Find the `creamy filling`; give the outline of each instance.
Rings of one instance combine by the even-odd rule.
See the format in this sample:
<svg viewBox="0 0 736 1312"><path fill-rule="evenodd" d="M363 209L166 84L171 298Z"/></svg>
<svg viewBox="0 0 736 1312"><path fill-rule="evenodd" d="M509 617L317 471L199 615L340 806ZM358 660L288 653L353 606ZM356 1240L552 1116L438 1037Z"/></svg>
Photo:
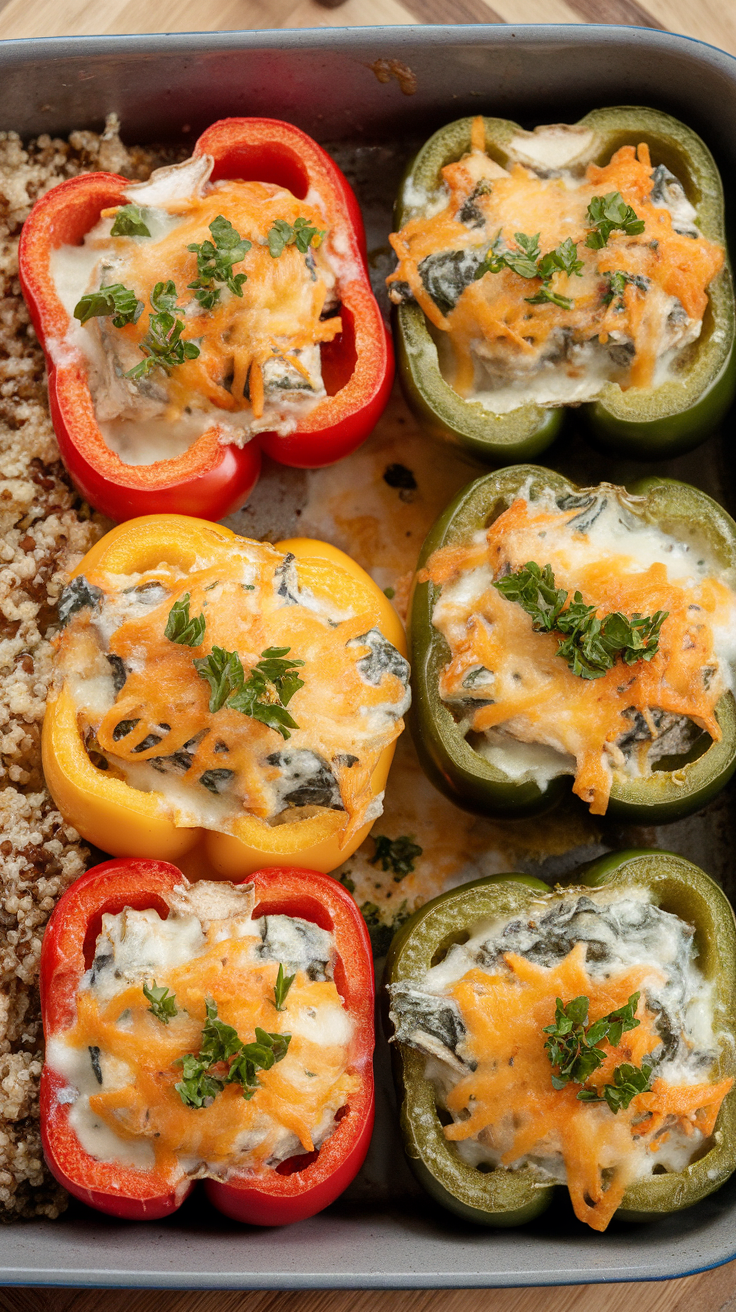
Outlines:
<svg viewBox="0 0 736 1312"><path fill-rule="evenodd" d="M638 966L647 972L640 987L647 1010L655 1015L655 1042L646 1060L652 1071L650 1085L656 1078L677 1086L698 1086L710 1080L720 1047L714 1029L713 988L698 966L692 927L678 917L652 904L648 891L635 888L542 895L521 915L476 924L467 942L450 946L446 956L420 979L391 985L391 1018L395 1028L395 1039L427 1055L425 1074L435 1087L439 1106L447 1113L447 1096L473 1068L469 1031L451 990L472 971L507 972L506 954L515 954L547 970L559 965L580 942L585 945L585 970L593 981L611 980ZM512 1147L519 1122L512 1095L507 1113L480 1133L452 1145L466 1163L518 1170L532 1166L543 1179L567 1184L566 1160L553 1134L511 1162L502 1160ZM631 1139L632 1180L646 1179L656 1171L680 1171L707 1150L708 1142L696 1127L676 1124L674 1116L661 1140ZM605 1129L616 1117L606 1104L585 1104L585 1112ZM464 1114L452 1112L453 1119L462 1121Z"/></svg>
<svg viewBox="0 0 736 1312"><path fill-rule="evenodd" d="M79 994L92 1000L96 1012L114 1016L116 998L122 999L112 1036L105 1045L82 1043L74 1026L47 1043L46 1064L66 1081L58 1095L61 1105L70 1105L69 1121L83 1149L99 1160L151 1171L156 1165L162 1136L184 1176L226 1178L231 1171L271 1168L288 1159L313 1152L333 1133L350 1092L349 1066L354 1027L333 985L336 954L333 934L302 918L285 915L253 916L253 886L201 883L177 889L166 920L154 909L104 913L91 967L81 980ZM153 1104L142 1122L151 1129L133 1135L116 1129L115 1096L151 1073L158 1030L167 1043L180 1024L189 1039L193 1019L184 1010L186 974L198 960L213 959L207 993L219 1006L220 1019L231 1016L244 1043L254 1040L242 1023L247 1017L227 1002L227 987L219 993L217 946L237 957L238 969L256 979L265 965L278 963L287 977L294 976L297 984L288 990L281 1013L271 1006L268 1029L292 1036L286 1056L273 1068L291 1092L292 1106L302 1112L310 1130L307 1144L275 1114L273 1099L264 1104L258 1087L249 1102L234 1099L230 1115L218 1125L218 1152L202 1157L201 1146L215 1142L206 1125L221 1093L207 1106L193 1109L183 1123L172 1075L159 1089L162 1108ZM149 1016L142 988L171 985L180 1011L166 1023ZM144 1033L147 1025L152 1055L137 1063L120 1055L132 1035ZM168 1103L173 1102L181 1141L175 1143L165 1115ZM329 1054L328 1073L311 1070L317 1048ZM222 1134L230 1140L223 1153ZM169 1062L168 1073L179 1069Z"/></svg>
<svg viewBox="0 0 736 1312"><path fill-rule="evenodd" d="M698 613L698 589L724 571L693 525L676 538L646 518L644 503L609 485L577 495L580 511L565 524L543 533L534 558L541 567L552 561L557 586L567 587L571 601L580 572L595 562L607 562L613 578L663 566L667 581L687 589L692 595L693 615ZM443 696L474 751L514 780L534 782L542 788L558 775L576 773L577 765L564 725L538 717L532 727L521 714L510 714L507 721L478 733L472 725L477 709L498 699L501 690L496 673L479 664L466 672L460 683L455 675ZM698 720L651 705L644 713L633 708L625 713L625 726L614 740L603 745L604 758L613 777L645 778L657 769L675 770L691 753L704 751L711 741ZM433 611L433 624L445 635L453 652L463 649L469 630L483 610L483 599L493 584L494 573L490 565L481 562L444 585ZM733 689L733 670L736 665L736 598L730 590L717 609L703 616L713 635L712 654L708 667L708 688L720 692ZM574 506L574 497L556 498L551 491L542 491L531 501L528 487L518 494L535 513ZM637 669L636 664L621 668L629 679ZM499 572L519 569L519 560ZM485 535L481 530L474 540L481 546Z"/></svg>
<svg viewBox="0 0 736 1312"><path fill-rule="evenodd" d="M59 614L64 625L56 675L73 697L87 754L97 767L143 792L158 794L163 811L178 825L228 831L247 814L274 826L335 812L343 814L344 823L368 823L382 813L382 795L373 797L370 777L383 749L397 737L410 699L408 663L375 626L355 636L354 614L325 593L318 594L300 582L293 556L279 554L271 546L241 540L221 570L206 560L188 575L163 569L142 576L105 577L103 589L81 577L74 580L62 597ZM267 680L255 706L234 711L227 702L210 712L207 688L194 663L216 648L231 651L236 635L244 679L251 678L271 648L286 653L304 682L283 705L290 718L283 724L279 685ZM188 595L191 616L206 617L200 645L192 648L165 638L169 617ZM280 720L269 719L270 704L276 704Z"/></svg>
<svg viewBox="0 0 736 1312"><path fill-rule="evenodd" d="M545 406L574 405L595 399L610 383L625 389L639 384L632 367L641 348L653 362L646 385L654 388L678 380L703 327L702 310L689 311L653 262L642 253L648 241L656 249L654 233L625 238L615 228L601 251L593 255L585 244L584 213L591 185L585 170L601 147L591 130L559 125L517 135L508 146L509 163L505 169L477 148L446 170L444 183L431 193L411 183L404 195L408 225L397 241L417 223L440 224L439 245L428 253L424 242L416 271L427 303L420 297L437 348L440 373L463 397L496 414L505 414L530 401ZM553 274L549 289L578 308L538 342L532 327L507 315L508 296L530 297L540 289L538 280L512 285L507 274L487 273L480 285L489 284L486 306L475 282L496 242L519 253L515 232L520 226L528 238L541 227L543 254L565 239L575 240L581 275ZM644 213L666 212L676 236L703 243L696 212L679 180L662 163L650 168L651 189ZM405 277L402 246L397 245L401 266L389 283L389 296L396 304L420 296ZM499 179L509 184L522 165L521 198L512 191L500 201ZM622 287L606 281L617 266L630 276L631 305ZM506 301L492 300L490 283L505 276ZM459 308L471 294L479 304L458 320ZM559 207L555 228L549 215L552 203ZM504 329L489 326L488 317L504 322ZM600 193L610 193L613 184L600 183ZM529 190L529 178L538 182L537 194ZM586 191L582 210L577 198ZM557 314L546 306L540 313ZM645 299L643 319L638 314ZM476 313L475 330L469 324Z"/></svg>
<svg viewBox="0 0 736 1312"><path fill-rule="evenodd" d="M176 384L187 365L156 369L135 380L125 375L145 358L131 329L114 327L110 317L93 318L83 327L73 316L82 295L118 283L134 290L144 304L141 324L148 323L149 306L144 266L161 246L159 278L170 277L167 254L178 230L187 226L187 208L233 185L208 182L212 163L206 156L155 171L148 183L126 187L126 202L139 206L151 236L111 236L114 216L102 217L78 247L62 246L51 252L51 273L59 298L71 319L66 337L50 347L57 362L81 356L87 364L96 417L106 444L128 465L147 465L182 455L203 433L215 429L219 442L243 446L258 432L290 433L327 394L323 383L319 340L298 345L290 341L289 315L308 315L316 282L324 291L323 320L336 315L339 309L338 270L344 261L329 232L321 244L300 255L299 273L292 252L286 256L296 265L289 285L258 297L258 269L251 270L239 296L219 282L216 312L230 311L219 349L226 354L230 338L240 335L239 317L258 341L270 342L260 361L263 395L260 414L249 394L249 374L243 395L229 399L227 389L234 385L225 374L222 386L202 387L194 378L185 398ZM203 315L193 293L177 278L178 302L183 309L184 338L202 345ZM290 193L273 187L268 224L294 203ZM268 232L241 232L257 246L265 244ZM309 195L309 202L320 212L321 198Z"/></svg>

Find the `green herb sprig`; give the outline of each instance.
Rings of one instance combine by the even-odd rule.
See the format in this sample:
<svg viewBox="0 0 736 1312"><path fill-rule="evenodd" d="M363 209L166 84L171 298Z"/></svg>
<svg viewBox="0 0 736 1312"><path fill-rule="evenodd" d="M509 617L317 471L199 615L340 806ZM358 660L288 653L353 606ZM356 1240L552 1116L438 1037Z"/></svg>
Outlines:
<svg viewBox="0 0 736 1312"><path fill-rule="evenodd" d="M204 310L213 308L220 298L221 287L215 287L216 282L224 285L235 295L242 297L242 286L248 276L243 272L233 275L233 266L242 261L253 244L247 239L242 238L232 224L223 215L218 215L208 227L214 241L207 240L201 244L191 243L186 248L197 255L197 279L187 286L195 292L195 297Z"/></svg>
<svg viewBox="0 0 736 1312"><path fill-rule="evenodd" d="M146 377L158 367L168 373L174 367L199 356L199 347L192 341L182 341L183 324L180 317L184 312L177 304L177 292L173 280L156 283L149 299L154 313L149 313L149 324L147 332L138 347L146 358L127 372L125 376L134 379Z"/></svg>
<svg viewBox="0 0 736 1312"><path fill-rule="evenodd" d="M310 224L309 220L299 215L295 220L293 225L287 221L282 219L275 220L267 236L267 244L272 258L278 258L288 246L295 245L299 253L306 254L311 247L319 247L325 235L325 231L321 230Z"/></svg>
<svg viewBox="0 0 736 1312"><path fill-rule="evenodd" d="M626 285L630 283L645 293L648 289L650 284L648 279L641 275L633 275L619 269L605 274L608 287L602 298L603 304L609 305L615 300L622 300Z"/></svg>
<svg viewBox="0 0 736 1312"><path fill-rule="evenodd" d="M258 1071L269 1069L286 1056L291 1038L289 1034L269 1033L256 1026L254 1042L243 1043L235 1029L219 1019L216 1002L206 999L206 1014L199 1054L186 1054L175 1063L182 1066L182 1079L174 1087L185 1105L195 1108L208 1107L227 1084L236 1083L241 1085L243 1097L250 1101L259 1086ZM221 1070L224 1063L230 1063L226 1071ZM219 1068L219 1073L213 1073L213 1068Z"/></svg>
<svg viewBox="0 0 736 1312"><path fill-rule="evenodd" d="M74 308L74 316L83 326L93 317L112 317L113 326L120 328L130 323L136 323L144 307L143 302L138 299L134 291L121 284L113 284L102 288L97 291L83 295Z"/></svg>
<svg viewBox="0 0 736 1312"><path fill-rule="evenodd" d="M591 249L601 249L606 245L612 231L621 230L628 236L638 235L645 230L645 222L639 219L634 209L624 201L620 193L616 191L602 196L593 197L588 207L586 217L588 223L594 230L588 233L586 240L586 246Z"/></svg>
<svg viewBox="0 0 736 1312"><path fill-rule="evenodd" d="M549 1036L544 1045L551 1064L559 1070L551 1076L553 1087L559 1091L571 1082L582 1084L603 1064L607 1054L597 1045L606 1040L614 1049L620 1042L623 1034L639 1026L640 1022L635 1015L640 996L637 992L630 996L626 1004L590 1025L587 1025L589 1000L586 996L579 996L565 1005L558 996L556 1000L555 1020L552 1024L543 1028L543 1032Z"/></svg>
<svg viewBox="0 0 736 1312"><path fill-rule="evenodd" d="M613 1071L613 1084L606 1084L598 1092L591 1089L581 1089L576 1096L579 1100L589 1102L606 1102L614 1115L621 1109L627 1110L635 1095L648 1091L652 1071L652 1067L644 1066L639 1068L628 1063L622 1063Z"/></svg>
<svg viewBox="0 0 736 1312"><path fill-rule="evenodd" d="M215 646L207 657L193 660L198 674L210 684L209 710L214 713L226 704L236 710L263 723L279 732L285 740L290 737L290 729L299 727L286 708L294 694L305 683L294 671L305 663L296 659L286 659L291 648L267 648L261 654L261 658L252 668L246 677L239 654Z"/></svg>
<svg viewBox="0 0 736 1312"><path fill-rule="evenodd" d="M577 258L577 244L568 237L553 250L542 256L539 245L539 233L532 236L519 232L513 234L519 250L505 248L500 229L487 256L474 275L477 281L488 272L496 273L507 267L525 279L542 278L543 286L532 296L524 299L531 304L552 303L566 309L572 308L573 301L554 292L549 282L555 273L563 272L570 276L582 276L583 262Z"/></svg>
<svg viewBox="0 0 736 1312"><path fill-rule="evenodd" d="M158 1020L167 1025L171 1019L178 1015L175 994L171 993L167 986L158 986L154 980L150 987L144 982L143 987L143 992L150 1005L148 1009Z"/></svg>
<svg viewBox="0 0 736 1312"><path fill-rule="evenodd" d="M274 1000L273 1004L276 1010L280 1012L284 1011L284 1003L290 989L294 982L296 975L286 976L283 969L283 965L279 963L277 977L274 989Z"/></svg>
<svg viewBox="0 0 736 1312"><path fill-rule="evenodd" d="M190 617L190 594L186 593L181 599L174 603L169 613L165 630L165 637L178 644L193 647L200 646L204 638L206 627L206 621L203 613L195 617Z"/></svg>
<svg viewBox="0 0 736 1312"><path fill-rule="evenodd" d="M596 607L585 604L580 593L576 591L572 603L564 610L569 594L563 589L556 589L552 568L548 563L543 569L534 562L529 562L518 571L494 581L494 586L509 600L517 603L531 616L534 630L548 632L555 631L565 636L557 652L576 676L588 679L599 679L620 659L629 666L640 660L650 661L657 652L661 627L670 612L658 611L649 618L636 613L629 618L619 612L613 612L600 619L595 616Z"/></svg>
<svg viewBox="0 0 736 1312"><path fill-rule="evenodd" d="M376 866L380 863L384 872L392 870L396 883L415 870L414 861L423 854L423 848L414 841L413 836L404 835L392 840L384 835L374 835L375 851L369 863Z"/></svg>
<svg viewBox="0 0 736 1312"><path fill-rule="evenodd" d="M143 218L143 213L140 207L132 202L119 208L111 229L111 236L151 237L151 233Z"/></svg>

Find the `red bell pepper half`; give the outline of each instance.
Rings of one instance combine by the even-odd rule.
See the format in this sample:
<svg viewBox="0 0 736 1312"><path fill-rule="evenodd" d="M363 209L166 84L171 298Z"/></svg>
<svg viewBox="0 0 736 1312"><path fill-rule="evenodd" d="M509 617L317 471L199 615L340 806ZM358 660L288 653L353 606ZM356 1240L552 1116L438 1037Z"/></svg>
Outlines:
<svg viewBox="0 0 736 1312"><path fill-rule="evenodd" d="M51 253L61 245L80 245L105 210L126 203L127 179L108 173L86 173L60 184L37 200L22 230L19 252L19 276L33 324L46 356L51 413L61 454L74 482L90 503L116 521L153 513L183 513L216 521L244 504L258 480L262 449L282 464L313 469L333 463L355 450L372 430L386 405L393 378L393 354L390 336L370 287L362 221L358 203L345 177L326 152L298 128L274 119L234 118L215 123L197 140L194 155L209 154L216 160L212 180L263 181L287 187L298 199L320 198L329 230L337 234L342 267L338 280L343 330L334 341L322 345L322 374L328 396L300 420L291 434L260 433L242 448L219 443L215 428L204 433L180 456L140 466L126 464L106 444L96 418L84 359L63 347L70 319L59 298L51 270Z"/></svg>
<svg viewBox="0 0 736 1312"><path fill-rule="evenodd" d="M355 1057L350 1069L361 1081L331 1135L316 1152L288 1159L277 1167L231 1175L226 1183L207 1179L203 1186L217 1210L239 1221L257 1225L284 1225L312 1216L337 1199L361 1168L369 1145L374 1117L373 1053L374 1041L374 982L370 943L364 921L348 893L330 877L309 871L285 868L259 871L240 882L255 884L256 904L253 915L276 914L299 916L333 932L337 954L334 979L344 1007L355 1022ZM42 1014L46 1042L73 1026L76 1016L76 999L84 973L90 968L104 912L153 908L165 919L172 889L187 882L176 866L160 861L127 859L104 862L79 878L60 899L47 927L43 942L40 976ZM67 1079L45 1064L42 1072L40 1096L42 1145L48 1166L57 1180L74 1196L96 1209L123 1219L158 1219L178 1209L195 1185L185 1177L175 1187L160 1171L132 1168L93 1158L82 1146L69 1122L70 1104L64 1101Z"/></svg>

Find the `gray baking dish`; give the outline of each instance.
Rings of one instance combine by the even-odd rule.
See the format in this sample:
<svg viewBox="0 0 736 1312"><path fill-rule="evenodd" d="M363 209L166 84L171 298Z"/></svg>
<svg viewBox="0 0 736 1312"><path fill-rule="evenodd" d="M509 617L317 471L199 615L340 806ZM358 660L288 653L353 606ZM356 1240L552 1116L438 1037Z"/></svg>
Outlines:
<svg viewBox="0 0 736 1312"><path fill-rule="evenodd" d="M230 115L256 114L289 119L331 147L354 181L365 210L378 283L386 265L385 247L395 186L412 148L444 122L474 111L514 118L525 124L573 120L596 106L645 103L674 113L701 133L716 156L726 185L736 173L736 59L708 45L657 31L613 26L478 26L300 30L0 41L1 126L26 136L100 127L107 111L118 112L128 144L172 138L191 142L210 121ZM0 1228L0 1284L267 1289L511 1286L662 1279L706 1269L736 1257L736 1179L694 1208L651 1225L613 1224L604 1236L583 1230L563 1203L538 1222L517 1230L477 1230L434 1208L413 1183L400 1151L384 1042L379 1038L377 1127L366 1166L345 1196L323 1214L287 1229L242 1229L210 1210L196 1194L173 1219L143 1225L113 1221L76 1204L57 1222L37 1221ZM700 815L662 830L609 829L605 840L611 848L643 844L674 849L708 870L734 897L733 787ZM547 461L579 482L624 481L647 468L603 459L573 433L549 451ZM724 438L715 438L699 451L657 469L700 485L734 511ZM380 83L370 66L378 59L398 59L412 71L413 79ZM563 878L576 862L573 855L545 862L538 872L549 878ZM257 534L259 488L253 509L229 522ZM289 535L297 525L287 500L277 534Z"/></svg>

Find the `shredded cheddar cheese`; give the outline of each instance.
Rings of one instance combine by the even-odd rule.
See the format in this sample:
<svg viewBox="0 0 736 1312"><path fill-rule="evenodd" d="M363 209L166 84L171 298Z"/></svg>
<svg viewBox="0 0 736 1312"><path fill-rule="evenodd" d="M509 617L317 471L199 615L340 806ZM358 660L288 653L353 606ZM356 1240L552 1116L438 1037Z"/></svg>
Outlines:
<svg viewBox="0 0 736 1312"><path fill-rule="evenodd" d="M294 560L266 544L241 539L241 546L218 552L187 575L174 566L162 566L131 578L93 570L83 586L99 589L97 604L78 609L57 641L57 679L73 690L81 733L94 762L135 787L159 793L176 822L229 831L243 813L274 824L308 817L325 808L345 812L342 843L379 812L370 781L382 751L400 734L408 698L408 663L378 630L369 595L358 591L350 602L312 591L301 583ZM302 684L287 703L292 728L282 731L224 699L217 710L210 710L211 687L197 668L213 652L235 653L245 680L271 648L297 661ZM205 617L201 641L194 647L166 637L167 620L174 607L188 596L191 615ZM277 686L267 682L261 703L280 705Z"/></svg>
<svg viewBox="0 0 736 1312"><path fill-rule="evenodd" d="M699 335L708 298L706 289L724 263L724 250L691 227L679 227L677 219L655 187L656 175L646 144L621 146L603 168L589 162L584 175L568 172L544 177L518 162L502 169L485 151L483 119L474 120L471 153L441 169L447 202L438 213L414 215L390 239L399 263L387 282L393 301L415 300L440 338L440 362L449 383L464 398L482 395L493 409L493 392L519 380L521 386L543 371L542 392L551 372L565 376L570 399L581 399L611 380L624 387L649 388L662 380L656 369L660 360L669 367L675 354ZM518 236L537 237L542 256L571 241L580 270L568 273L558 268L544 284L559 301L533 301L543 284L541 276L523 276L509 267L483 272L483 260L498 249L521 255ZM587 210L592 200L617 192L644 230L632 234L614 229L601 249L590 249L585 239L593 229ZM536 399L565 400L559 389Z"/></svg>
<svg viewBox="0 0 736 1312"><path fill-rule="evenodd" d="M185 906L165 923L153 912L105 915L93 965L77 995L75 1022L56 1043L52 1056L78 1083L74 1128L88 1151L103 1142L111 1155L136 1147L151 1154L156 1169L174 1182L183 1175L225 1178L230 1170L263 1171L292 1156L314 1152L334 1128L359 1083L354 1071L353 1026L334 983L331 963L301 961L279 1011L274 1002L278 966L268 934L269 919L252 921L240 916L203 924L201 938L188 953L177 942L178 934L193 943L192 918ZM229 1083L201 1106L189 1106L176 1087L182 1079L182 1057L200 1052L207 1003L216 1005L219 1020L235 1029L243 1043L253 1042L256 1028L288 1038L287 1054L268 1069L259 1069L256 1088L246 1098L240 1083ZM166 958L168 948L171 964L156 967L156 982L169 988L177 1012L165 1023L153 1013L142 987L150 978L150 955ZM310 956L310 923L273 916L283 948L293 948L292 932ZM210 1069L222 1079L229 1068L225 1059ZM115 954L117 980L110 986L110 952ZM101 1125L109 1133L104 1141L90 1138Z"/></svg>
<svg viewBox="0 0 736 1312"><path fill-rule="evenodd" d="M655 1155L663 1146L663 1125L676 1126L689 1135L697 1128L705 1139L712 1134L723 1098L733 1085L732 1079L677 1087L655 1078L651 1092L636 1095L628 1107L613 1115L606 1109L578 1101L579 1086L572 1083L557 1091L550 1081L550 1064L542 1042L543 1027L553 1021L556 997L566 1003L580 995L588 996L591 1022L624 1005L652 970L639 966L602 980L590 976L585 967L586 945L579 942L558 966L547 969L513 953L505 954L505 970L491 972L475 969L466 974L451 991L467 1029L469 1053L477 1063L476 1069L461 1078L447 1094L447 1107L457 1119L443 1130L448 1141L459 1142L482 1135L491 1144L503 1142L501 1164L509 1168L532 1153L542 1157L560 1151L564 1162L570 1196L577 1217L599 1231L604 1231L636 1174L637 1159L632 1147L645 1144ZM624 1062L640 1067L646 1055L655 1054L662 1041L654 1028L655 1016L641 999L637 1013L641 1025L625 1034L616 1048L605 1043L606 1059L586 1084L597 1091L611 1080L615 1067Z"/></svg>
<svg viewBox="0 0 736 1312"><path fill-rule="evenodd" d="M649 772L648 753L658 732L652 712L689 719L717 741L721 735L714 709L727 684L727 665L720 658L715 635L734 625L736 599L732 591L701 564L700 572L672 561L672 540L662 535L660 558L643 565L636 560L637 538L619 524L617 546L595 536L597 530L575 531L580 510L532 503L521 495L491 525L488 530L466 546L453 545L434 552L422 577L444 588L432 618L450 646L451 658L440 676L439 695L463 714L466 731L482 735L495 730L524 743L541 743L574 760L574 790L596 814L605 814L614 770ZM493 580L523 567L529 561L552 566L557 586L568 590L570 601L577 590L600 618L611 612L648 615L667 611L654 658L627 666L620 661L594 682L578 677L558 655L559 634L535 631L531 615L493 586ZM631 733L638 714L641 727L637 759L626 756L619 743ZM603 488L598 502L618 504L616 489ZM484 672L482 686L465 682L477 670Z"/></svg>

